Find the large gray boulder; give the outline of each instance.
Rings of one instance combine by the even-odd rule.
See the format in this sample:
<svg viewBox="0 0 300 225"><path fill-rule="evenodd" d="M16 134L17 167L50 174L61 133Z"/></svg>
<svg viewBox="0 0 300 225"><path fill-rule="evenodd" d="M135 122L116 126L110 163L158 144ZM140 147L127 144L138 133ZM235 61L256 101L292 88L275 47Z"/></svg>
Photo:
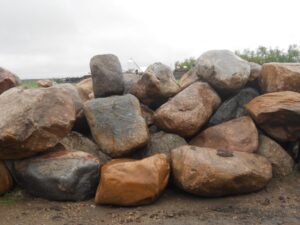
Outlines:
<svg viewBox="0 0 300 225"><path fill-rule="evenodd" d="M248 62L242 59L230 51L226 50L212 50L204 53L198 58L196 66L196 73L200 79L207 82L211 85L218 91L224 93L230 93L235 92L242 88L247 82L250 75L250 66Z"/></svg>
<svg viewBox="0 0 300 225"><path fill-rule="evenodd" d="M13 87L19 86L20 84L21 83L19 77L9 71L4 69L5 68L0 67L0 95L7 90Z"/></svg>
<svg viewBox="0 0 300 225"><path fill-rule="evenodd" d="M154 63L148 67L139 81L130 88L129 93L134 95L144 104L152 108L156 108L158 107L180 91L180 87L175 79L171 68L161 63Z"/></svg>
<svg viewBox="0 0 300 225"><path fill-rule="evenodd" d="M0 111L0 159L17 159L33 155L39 152L45 151L49 148L53 147L70 132L75 120L75 108L74 101L69 91L64 88L58 88L54 86L49 88L25 89L17 88L13 88L0 95L0 105L3 106Z"/></svg>
<svg viewBox="0 0 300 225"><path fill-rule="evenodd" d="M241 152L232 152L225 150L191 146L186 145L172 150L171 153L171 162L174 181L177 186L187 192L197 195L207 197L218 197L230 195L241 194L257 191L265 187L272 178L272 167L268 160L265 157L251 153Z"/></svg>
<svg viewBox="0 0 300 225"><path fill-rule="evenodd" d="M117 56L110 54L103 55L97 55L92 58L90 62L90 66L92 77L93 85L93 89L95 98L111 96L112 95L119 95L123 94L124 88L124 84L121 65Z"/></svg>
<svg viewBox="0 0 300 225"><path fill-rule="evenodd" d="M122 96L115 96L104 98L99 98L85 102L84 107L84 111L91 129L92 134L100 149L112 157L119 157L130 154L133 151L146 145L149 138L148 128L145 120L142 116L141 111L140 104L137 98L130 94Z"/></svg>
<svg viewBox="0 0 300 225"><path fill-rule="evenodd" d="M215 125L243 116L247 115L247 113L244 106L254 98L258 96L259 94L255 89L251 88L245 88L240 91L240 92L229 99L223 102L221 105L209 120L209 125Z"/></svg>
<svg viewBox="0 0 300 225"><path fill-rule="evenodd" d="M92 155L85 152L77 151L69 151L58 145L55 149L30 158L20 160L12 161L8 163L11 172L17 184L31 194L35 196L58 201L67 201L71 200L76 201L88 199L94 196L97 187L99 176L99 169L100 165L98 159Z"/></svg>

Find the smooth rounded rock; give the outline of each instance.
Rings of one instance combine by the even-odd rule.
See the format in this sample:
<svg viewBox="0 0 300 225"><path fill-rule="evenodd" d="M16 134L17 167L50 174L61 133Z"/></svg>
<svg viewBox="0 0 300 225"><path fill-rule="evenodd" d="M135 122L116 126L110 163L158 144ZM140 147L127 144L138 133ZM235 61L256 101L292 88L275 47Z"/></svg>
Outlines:
<svg viewBox="0 0 300 225"><path fill-rule="evenodd" d="M115 95L119 95L123 94L124 88L124 82L123 78L121 65L119 60L117 56L110 54L106 54L102 55L97 55L92 58L90 62L90 66L92 77L93 85L93 89L95 98L104 97Z"/></svg>
<svg viewBox="0 0 300 225"><path fill-rule="evenodd" d="M22 158L33 155L53 147L70 132L75 120L75 108L73 99L69 92L65 89L54 86L49 88L24 89L20 88L13 88L0 95L0 105L3 106L0 111L0 159L15 159Z"/></svg>
<svg viewBox="0 0 300 225"><path fill-rule="evenodd" d="M38 87L42 87L45 88L50 87L54 85L54 82L50 80L38 80L37 83Z"/></svg>
<svg viewBox="0 0 300 225"><path fill-rule="evenodd" d="M267 159L259 155L243 152L232 152L220 149L204 148L186 145L172 150L171 152L172 172L175 183L178 187L187 192L204 197L217 197L248 193L260 190L266 186L272 177L272 167Z"/></svg>
<svg viewBox="0 0 300 225"><path fill-rule="evenodd" d="M242 59L236 55L232 52L227 50L212 50L204 53L198 58L196 66L197 74L200 79L207 82L214 88L220 92L225 93L230 93L235 92L244 87L248 80L250 75L250 66L248 62Z"/></svg>
<svg viewBox="0 0 300 225"><path fill-rule="evenodd" d="M200 82L196 82L186 88L156 110L154 114L154 122L156 126L163 130L167 132L178 134L181 136L186 137L194 135L207 121L211 115L219 105L221 101L219 97L215 91L206 83Z"/></svg>
<svg viewBox="0 0 300 225"><path fill-rule="evenodd" d="M252 100L245 106L247 111L255 121L258 126L262 129L270 136L279 141L297 141L300 137L300 94L295 92L287 91L282 92L277 92L265 94L257 97Z"/></svg>
<svg viewBox="0 0 300 225"><path fill-rule="evenodd" d="M224 149L232 151L251 152L256 152L258 145L258 133L255 125L250 117L241 117L236 119L225 122L215 126L210 127L203 131L191 140L189 144L201 147L206 147L220 149Z"/></svg>
<svg viewBox="0 0 300 225"><path fill-rule="evenodd" d="M142 116L141 111L140 104L137 98L130 94L122 96L115 96L104 98L99 98L85 102L84 107L84 111L92 132L94 139L102 151L112 157L119 157L127 155L133 152L133 151L146 145L149 139L149 134L147 125L145 120Z"/></svg>
<svg viewBox="0 0 300 225"><path fill-rule="evenodd" d="M169 164L167 157L163 154L156 154L156 155L140 160L118 159L113 160L106 164L101 169L101 179L97 191L95 199L97 204L104 204L126 206L132 206L148 204L156 200L161 194L167 185L170 171Z"/></svg>
<svg viewBox="0 0 300 225"><path fill-rule="evenodd" d="M98 159L94 156L88 153L79 151L73 151L67 150L60 146L54 149L37 156L25 159L10 162L10 170L17 184L31 194L35 196L58 201L78 201L91 198L95 194L99 178L99 169L100 165Z"/></svg>

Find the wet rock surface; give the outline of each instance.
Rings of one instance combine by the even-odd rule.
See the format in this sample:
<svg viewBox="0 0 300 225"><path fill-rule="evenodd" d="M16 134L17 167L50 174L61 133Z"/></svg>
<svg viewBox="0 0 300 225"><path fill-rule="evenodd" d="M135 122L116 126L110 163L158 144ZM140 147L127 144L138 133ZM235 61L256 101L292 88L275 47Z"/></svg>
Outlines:
<svg viewBox="0 0 300 225"><path fill-rule="evenodd" d="M105 204L127 206L148 204L156 200L165 188L168 182L169 176L169 163L166 156L163 154L156 154L156 155L140 160L116 159L104 165L101 169L101 178L96 195L95 200L97 204Z"/></svg>
<svg viewBox="0 0 300 225"><path fill-rule="evenodd" d="M186 145L172 150L171 153L171 161L173 176L176 185L183 190L196 195L207 197L216 197L239 194L247 193L260 190L268 184L272 177L272 166L266 158L255 154L243 152L230 152L224 155L228 150L216 150L216 149L191 146Z"/></svg>
<svg viewBox="0 0 300 225"><path fill-rule="evenodd" d="M149 134L146 122L142 116L139 102L136 97L130 94L122 96L115 96L87 101L84 105L84 111L93 135L94 139L102 151L112 157L119 157L130 154L133 151L146 145L149 139Z"/></svg>

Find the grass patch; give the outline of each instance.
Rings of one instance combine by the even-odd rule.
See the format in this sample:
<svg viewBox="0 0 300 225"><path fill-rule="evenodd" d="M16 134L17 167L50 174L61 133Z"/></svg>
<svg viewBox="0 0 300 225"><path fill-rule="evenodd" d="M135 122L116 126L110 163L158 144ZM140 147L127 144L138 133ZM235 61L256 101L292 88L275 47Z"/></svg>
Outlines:
<svg viewBox="0 0 300 225"><path fill-rule="evenodd" d="M16 189L12 191L5 194L6 195L0 196L0 205L11 205L16 203L24 199L24 197L21 190Z"/></svg>
<svg viewBox="0 0 300 225"><path fill-rule="evenodd" d="M36 81L38 80L33 79L29 79L27 80L22 80L21 85L27 88L37 88L38 86Z"/></svg>

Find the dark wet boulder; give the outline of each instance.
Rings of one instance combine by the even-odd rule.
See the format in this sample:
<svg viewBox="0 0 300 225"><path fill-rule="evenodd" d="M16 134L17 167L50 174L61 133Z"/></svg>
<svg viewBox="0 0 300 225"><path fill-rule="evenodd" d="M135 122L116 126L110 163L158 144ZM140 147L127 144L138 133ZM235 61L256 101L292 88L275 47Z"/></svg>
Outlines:
<svg viewBox="0 0 300 225"><path fill-rule="evenodd" d="M58 201L78 201L88 199L94 196L98 184L100 163L96 157L88 153L79 151L73 151L67 150L61 146L58 146L53 149L40 155L25 159L12 161L8 163L11 172L17 184L31 194L35 196Z"/></svg>
<svg viewBox="0 0 300 225"><path fill-rule="evenodd" d="M93 85L93 89L95 98L111 96L112 95L119 95L123 94L124 88L124 82L123 78L121 65L119 60L117 56L110 54L106 54L102 55L97 55L92 58L90 62L90 66L92 77Z"/></svg>
<svg viewBox="0 0 300 225"><path fill-rule="evenodd" d="M242 89L239 93L227 100L223 102L210 119L209 121L209 125L216 125L236 118L247 115L247 114L246 110L244 106L254 98L258 96L259 94L255 89L251 88L244 88L246 89Z"/></svg>
<svg viewBox="0 0 300 225"><path fill-rule="evenodd" d="M9 172L4 163L5 162L0 161L0 196L5 193L11 189L13 185L13 181L11 176Z"/></svg>

